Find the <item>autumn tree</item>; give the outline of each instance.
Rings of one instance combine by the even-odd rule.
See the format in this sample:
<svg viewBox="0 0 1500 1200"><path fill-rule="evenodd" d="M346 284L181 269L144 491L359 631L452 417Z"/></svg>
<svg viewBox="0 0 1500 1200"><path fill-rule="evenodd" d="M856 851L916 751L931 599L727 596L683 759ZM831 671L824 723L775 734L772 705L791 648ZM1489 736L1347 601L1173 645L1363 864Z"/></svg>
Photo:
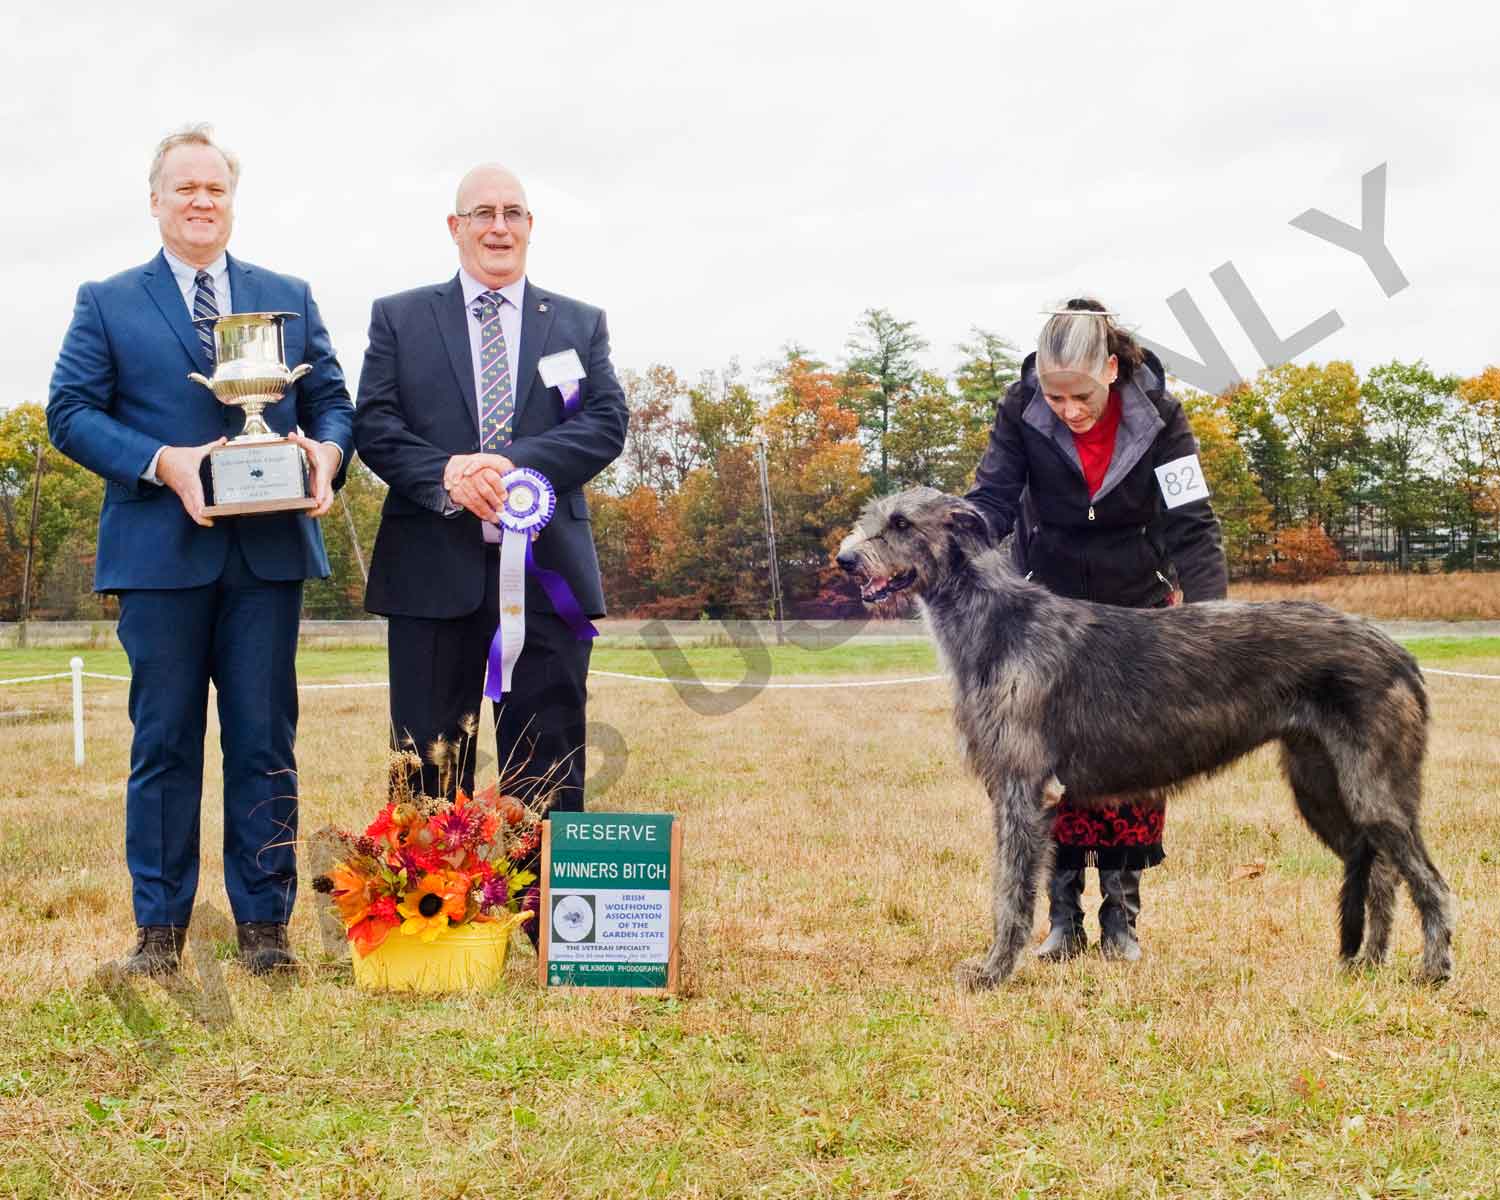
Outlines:
<svg viewBox="0 0 1500 1200"><path fill-rule="evenodd" d="M105 481L50 447L42 405L24 404L0 411L0 611L20 616L27 555L31 549L30 595L33 605L43 593L49 576L62 570L69 578L67 588L47 590L50 616L91 616L96 605L92 598L92 567L98 519ZM41 468L35 534L32 538L32 495Z"/></svg>
<svg viewBox="0 0 1500 1200"><path fill-rule="evenodd" d="M1252 387L1284 436L1289 474L1285 481L1288 505L1299 521L1318 524L1326 531L1341 531L1351 508L1357 460L1364 442L1363 418L1360 406L1360 380L1350 363L1337 361L1322 365L1299 366L1289 363L1266 369L1258 375Z"/></svg>
<svg viewBox="0 0 1500 1200"><path fill-rule="evenodd" d="M987 412L991 421L1008 387L1020 378L1021 359L1014 344L990 331L973 325L969 340L957 345L964 356L955 373L955 386L964 401L978 410Z"/></svg>
<svg viewBox="0 0 1500 1200"><path fill-rule="evenodd" d="M923 373L917 358L929 345L916 331L915 322L897 320L887 309L867 308L846 344L847 357L846 368L853 407L858 418L867 460L875 475L875 490L883 495L893 487L886 439L895 411L911 397Z"/></svg>
<svg viewBox="0 0 1500 1200"><path fill-rule="evenodd" d="M692 419L688 416L690 394L672 367L654 363L644 373L628 370L620 374L630 420L616 478L626 492L644 486L666 493L676 490L702 459L702 448Z"/></svg>
<svg viewBox="0 0 1500 1200"><path fill-rule="evenodd" d="M601 494L590 494L592 525L605 592L612 609L619 612L642 611L661 599L663 567L674 549L674 497L665 498L646 486L639 486L623 497Z"/></svg>
<svg viewBox="0 0 1500 1200"><path fill-rule="evenodd" d="M1468 565L1477 568L1487 528L1491 554L1500 558L1500 367L1490 366L1479 374L1458 382L1455 397L1440 425L1439 437L1444 448L1445 472L1451 520L1465 530L1468 547Z"/></svg>
<svg viewBox="0 0 1500 1200"><path fill-rule="evenodd" d="M965 489L971 484L978 464L987 446L999 405L1009 387L1020 378L1022 360L1015 345L997 334L973 325L969 340L957 344L964 356L955 373L955 384L963 428L960 443L959 459L970 464L964 482Z"/></svg>
<svg viewBox="0 0 1500 1200"><path fill-rule="evenodd" d="M306 616L322 619L358 619L365 616L364 595L367 571L388 487L357 457L346 474L345 481L330 511L319 520L331 574L325 579L309 579L304 583L303 612Z"/></svg>
<svg viewBox="0 0 1500 1200"><path fill-rule="evenodd" d="M702 461L712 463L724 448L748 441L753 434L758 417L757 404L748 385L743 381L738 363L734 360L721 372L705 371L700 376L699 383L688 391L690 417L700 450Z"/></svg>
<svg viewBox="0 0 1500 1200"><path fill-rule="evenodd" d="M1438 508L1437 480L1432 472L1442 417L1457 386L1457 379L1438 377L1421 360L1408 364L1394 361L1374 368L1362 383L1361 396L1371 451L1369 458L1376 477L1374 491L1384 519L1396 534L1399 569L1408 569L1412 531L1430 523Z"/></svg>
<svg viewBox="0 0 1500 1200"><path fill-rule="evenodd" d="M801 356L790 357L774 378L775 394L763 421L782 586L788 610L811 615L814 610L824 614L844 592L840 574L830 558L871 492L871 481L862 473L858 415L844 403L844 392L839 375L819 368Z"/></svg>
<svg viewBox="0 0 1500 1200"><path fill-rule="evenodd" d="M984 449L982 441L976 446L976 433L988 434L988 422L977 430L972 407L950 390L943 376L925 372L912 387L905 401L894 412L884 442L893 490L922 484L955 494L965 491Z"/></svg>
<svg viewBox="0 0 1500 1200"><path fill-rule="evenodd" d="M771 615L758 469L752 443L723 446L712 465L695 469L672 498L670 510L676 537L663 555L659 575L661 582L659 615L689 617L703 615L713 618L744 617L765 618Z"/></svg>
<svg viewBox="0 0 1500 1200"><path fill-rule="evenodd" d="M1199 447L1200 462L1212 495L1211 503L1221 526L1224 550L1231 574L1241 575L1255 571L1269 555L1265 545L1272 531L1270 506L1261 491L1245 449L1237 438L1232 412L1233 394L1215 396L1191 391L1184 396L1183 405Z"/></svg>

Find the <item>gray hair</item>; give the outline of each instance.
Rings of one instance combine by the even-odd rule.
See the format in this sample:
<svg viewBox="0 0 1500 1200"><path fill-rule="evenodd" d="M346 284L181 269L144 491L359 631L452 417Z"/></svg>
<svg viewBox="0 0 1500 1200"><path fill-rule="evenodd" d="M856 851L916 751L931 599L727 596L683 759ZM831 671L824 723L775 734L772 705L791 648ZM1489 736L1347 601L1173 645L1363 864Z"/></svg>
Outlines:
<svg viewBox="0 0 1500 1200"><path fill-rule="evenodd" d="M1113 321L1113 315L1097 300L1090 298L1075 298L1058 307L1043 328L1038 340L1037 367L1038 371L1067 370L1081 372L1099 380L1103 379L1108 358L1112 354L1117 356L1119 378L1125 381L1144 360L1141 349L1128 332Z"/></svg>
<svg viewBox="0 0 1500 1200"><path fill-rule="evenodd" d="M165 158L169 151L180 145L203 145L216 150L225 160L231 180L231 190L236 190L241 168L237 156L214 141L212 125L205 123L192 123L184 126L168 134L159 142L152 160L148 177L151 191L154 195L158 190Z"/></svg>
<svg viewBox="0 0 1500 1200"><path fill-rule="evenodd" d="M1078 310L1078 315L1055 314L1050 317L1039 336L1037 366L1039 370L1072 370L1097 378L1103 377L1109 353L1107 317Z"/></svg>

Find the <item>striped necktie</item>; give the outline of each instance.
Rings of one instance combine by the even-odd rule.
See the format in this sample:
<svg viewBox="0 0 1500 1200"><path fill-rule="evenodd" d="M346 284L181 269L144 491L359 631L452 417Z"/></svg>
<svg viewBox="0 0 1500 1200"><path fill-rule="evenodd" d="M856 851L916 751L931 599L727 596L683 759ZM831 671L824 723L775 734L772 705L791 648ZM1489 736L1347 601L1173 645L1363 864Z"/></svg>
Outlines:
<svg viewBox="0 0 1500 1200"><path fill-rule="evenodd" d="M510 446L514 399L509 361L501 326L500 313L505 300L499 292L487 291L479 296L472 311L481 324L479 419L483 452L498 453Z"/></svg>
<svg viewBox="0 0 1500 1200"><path fill-rule="evenodd" d="M201 318L217 318L219 314L212 278L208 272L199 270L195 279L196 288L193 306L193 316L197 333L208 361L212 366L216 361L213 326L210 322L195 323Z"/></svg>

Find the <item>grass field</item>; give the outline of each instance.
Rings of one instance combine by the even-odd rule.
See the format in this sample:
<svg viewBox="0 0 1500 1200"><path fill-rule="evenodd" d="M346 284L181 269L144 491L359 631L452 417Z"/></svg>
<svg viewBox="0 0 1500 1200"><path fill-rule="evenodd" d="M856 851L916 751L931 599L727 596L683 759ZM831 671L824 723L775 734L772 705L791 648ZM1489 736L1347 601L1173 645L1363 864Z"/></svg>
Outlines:
<svg viewBox="0 0 1500 1200"><path fill-rule="evenodd" d="M1412 982L1419 934L1403 898L1392 967L1374 974L1344 975L1334 965L1337 864L1297 822L1270 752L1262 752L1173 805L1165 865L1146 876L1141 932L1148 957L1132 969L1089 957L1059 968L1026 962L1010 986L990 996L960 997L949 984L953 964L985 947L989 832L983 797L956 761L945 686L763 691L724 715L701 715L670 686L596 677L590 716L625 748L591 768L615 780L591 807L676 812L686 827L684 995L676 1000L540 993L528 953L513 956L504 989L463 999L401 1000L362 995L320 934L314 893L304 888L292 932L307 967L296 983L272 986L241 973L206 913L197 928L201 972L175 991L150 983L112 1001L91 979L99 963L128 947L131 925L120 803L129 755L124 684L88 683L88 767L73 769L65 683L0 689L11 785L0 799L0 856L7 970L0 979L0 1196L979 1196L1490 1197L1500 1195L1500 1042L1494 985L1500 980L1500 682L1435 675L1425 830L1457 897L1456 979L1437 991ZM304 828L365 822L381 796L385 694L375 689L304 692L299 747ZM930 674L931 650L913 643L773 653L775 677L806 680ZM1413 642L1427 666L1500 676L1500 638ZM218 757L210 748L200 903L227 912L219 864ZM301 656L304 683L382 678L383 651L330 651ZM0 679L64 669L72 651L0 652ZM746 668L734 650L687 651L704 679L739 679ZM650 651L598 650L596 669L661 675ZM88 670L124 674L123 656L86 652Z"/></svg>
<svg viewBox="0 0 1500 1200"><path fill-rule="evenodd" d="M1500 573L1457 571L1433 574L1396 574L1374 573L1332 576L1309 583L1297 584L1262 581L1242 581L1231 584L1230 598L1251 601L1282 599L1314 600L1375 619L1403 618L1417 620L1500 620Z"/></svg>

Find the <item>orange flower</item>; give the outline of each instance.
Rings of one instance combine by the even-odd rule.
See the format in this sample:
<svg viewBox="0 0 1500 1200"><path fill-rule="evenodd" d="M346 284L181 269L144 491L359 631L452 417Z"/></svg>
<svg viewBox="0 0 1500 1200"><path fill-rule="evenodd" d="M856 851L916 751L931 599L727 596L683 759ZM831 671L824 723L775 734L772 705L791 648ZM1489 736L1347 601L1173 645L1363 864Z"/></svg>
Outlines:
<svg viewBox="0 0 1500 1200"><path fill-rule="evenodd" d="M346 929L363 920L379 894L376 880L345 863L340 863L327 873L333 885L331 893Z"/></svg>
<svg viewBox="0 0 1500 1200"><path fill-rule="evenodd" d="M393 816L395 808L394 802L389 802L378 815L376 819L366 829L365 836L375 839L384 837L391 832L394 826Z"/></svg>
<svg viewBox="0 0 1500 1200"><path fill-rule="evenodd" d="M390 931L401 923L394 898L389 896L381 896L370 906L367 916L348 930L348 937L362 956L370 953L381 945Z"/></svg>

